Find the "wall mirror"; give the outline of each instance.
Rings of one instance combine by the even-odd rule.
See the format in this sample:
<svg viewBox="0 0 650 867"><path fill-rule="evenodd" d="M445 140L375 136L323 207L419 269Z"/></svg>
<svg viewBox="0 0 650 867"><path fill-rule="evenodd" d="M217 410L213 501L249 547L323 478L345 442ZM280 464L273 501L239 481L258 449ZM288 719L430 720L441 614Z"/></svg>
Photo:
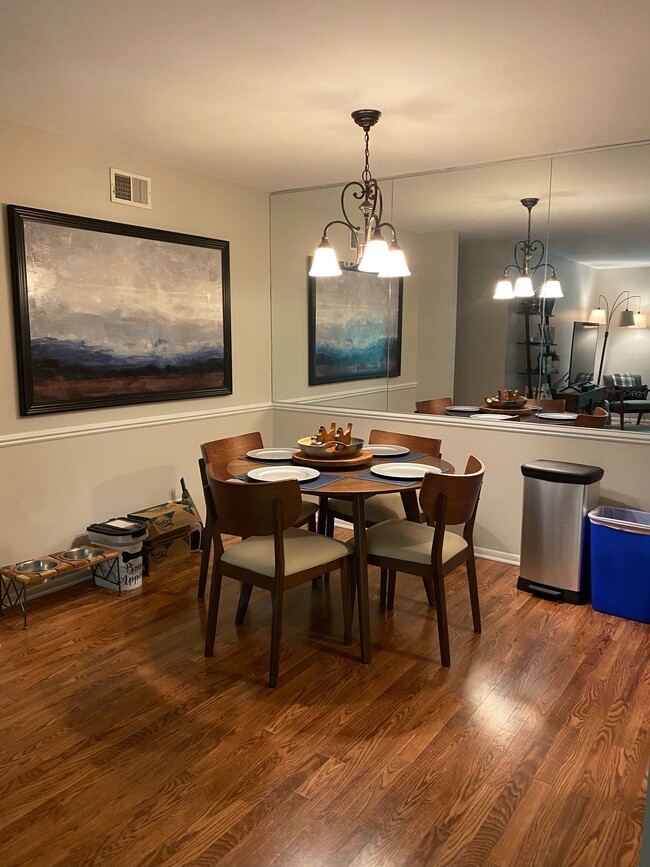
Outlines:
<svg viewBox="0 0 650 867"><path fill-rule="evenodd" d="M513 258L513 245L526 236L528 214L519 200L533 196L541 200L532 213L532 237L541 239L561 281L565 297L556 301L552 326L558 356L556 382L568 369L574 321L586 321L600 293L613 299L623 288L640 297L634 309L648 309L650 300L650 145L635 145L542 159L525 160L381 181L387 218L395 224L413 275L404 280L401 328L401 362L399 376L309 386L307 259L318 243L325 222L338 217L341 186L271 195L271 243L274 400L411 413L417 400L450 395L456 403L477 403L500 387L524 387L525 357L522 350L522 303L519 299L503 302L493 300L494 285ZM650 330L617 328L613 319L604 371L640 372L650 381ZM396 281L387 280L378 287L377 305L383 310L395 311ZM386 341L396 325L386 312ZM334 240L342 259L345 241Z"/></svg>

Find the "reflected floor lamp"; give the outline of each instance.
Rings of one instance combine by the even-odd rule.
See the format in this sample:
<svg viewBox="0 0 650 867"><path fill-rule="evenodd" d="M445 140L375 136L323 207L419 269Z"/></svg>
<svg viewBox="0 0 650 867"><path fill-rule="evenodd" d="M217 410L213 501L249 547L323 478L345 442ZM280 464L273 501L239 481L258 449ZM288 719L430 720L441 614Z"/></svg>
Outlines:
<svg viewBox="0 0 650 867"><path fill-rule="evenodd" d="M638 299L640 312L641 296L631 296L628 290L623 290L616 298L611 308L605 296L599 294L598 307L592 309L589 321L605 325L602 348L596 385L600 385L601 377L611 321L616 310L625 303L626 307L620 314L619 327L635 327L637 324L634 311L628 310L628 305L631 300ZM604 308L600 306L602 300Z"/></svg>

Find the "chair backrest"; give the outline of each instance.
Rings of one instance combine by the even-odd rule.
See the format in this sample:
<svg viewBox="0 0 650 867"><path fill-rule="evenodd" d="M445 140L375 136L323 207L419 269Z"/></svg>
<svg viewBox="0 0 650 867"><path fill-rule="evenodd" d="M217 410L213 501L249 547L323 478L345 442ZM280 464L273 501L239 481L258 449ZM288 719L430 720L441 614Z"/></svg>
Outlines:
<svg viewBox="0 0 650 867"><path fill-rule="evenodd" d="M416 401L415 413L436 414L444 414L447 407L451 406L453 402L451 397L443 397L445 398L432 399L420 401Z"/></svg>
<svg viewBox="0 0 650 867"><path fill-rule="evenodd" d="M546 410L558 412L565 412L566 402L564 399L528 399L526 405L528 407L539 407Z"/></svg>
<svg viewBox="0 0 650 867"><path fill-rule="evenodd" d="M606 426L609 415L608 411L601 407L596 407L592 415L584 414L579 414L575 420L574 425L577 426L595 428L603 428Z"/></svg>
<svg viewBox="0 0 650 867"><path fill-rule="evenodd" d="M262 436L258 431L220 439L201 444L201 452L206 466L211 465L214 476L225 477L225 469L228 463L254 449L263 447Z"/></svg>
<svg viewBox="0 0 650 867"><path fill-rule="evenodd" d="M439 458L441 457L441 439L373 429L369 435L369 444L388 444L402 446L407 448L412 451L418 451Z"/></svg>
<svg viewBox="0 0 650 867"><path fill-rule="evenodd" d="M207 477L217 523L216 529L219 533L243 537L272 535L290 528L298 519L302 506L302 501L298 482L294 479L273 482L245 483L217 478L207 465Z"/></svg>
<svg viewBox="0 0 650 867"><path fill-rule="evenodd" d="M608 390L612 390L618 388L629 388L643 385L641 374L621 373L616 373L612 374L603 374L603 383Z"/></svg>
<svg viewBox="0 0 650 867"><path fill-rule="evenodd" d="M473 456L469 457L465 474L454 475L427 473L424 477L420 493L420 505L429 523L440 527L440 523L453 525L473 522L477 508L485 471L483 463Z"/></svg>

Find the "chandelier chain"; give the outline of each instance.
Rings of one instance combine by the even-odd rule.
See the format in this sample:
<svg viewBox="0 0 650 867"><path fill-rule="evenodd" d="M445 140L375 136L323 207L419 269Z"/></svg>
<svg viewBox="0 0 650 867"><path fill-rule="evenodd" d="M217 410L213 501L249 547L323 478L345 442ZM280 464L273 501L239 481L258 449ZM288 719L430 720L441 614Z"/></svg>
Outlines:
<svg viewBox="0 0 650 867"><path fill-rule="evenodd" d="M366 184L370 182L372 178L369 167L369 130L366 129L364 137L365 141L365 165L364 170L362 174L362 179Z"/></svg>

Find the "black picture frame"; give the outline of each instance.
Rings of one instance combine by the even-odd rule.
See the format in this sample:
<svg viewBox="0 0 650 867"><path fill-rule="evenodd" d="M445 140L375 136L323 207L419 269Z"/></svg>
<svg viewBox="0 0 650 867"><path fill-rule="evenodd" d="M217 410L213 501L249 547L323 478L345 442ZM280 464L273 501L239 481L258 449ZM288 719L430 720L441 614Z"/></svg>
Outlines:
<svg viewBox="0 0 650 867"><path fill-rule="evenodd" d="M403 286L403 278L381 279L375 274L345 268L338 277L308 277L308 381L310 386L333 383L378 378L393 378L401 375Z"/></svg>
<svg viewBox="0 0 650 867"><path fill-rule="evenodd" d="M232 394L229 242L221 240L11 205L7 206L20 409L22 416Z"/></svg>

